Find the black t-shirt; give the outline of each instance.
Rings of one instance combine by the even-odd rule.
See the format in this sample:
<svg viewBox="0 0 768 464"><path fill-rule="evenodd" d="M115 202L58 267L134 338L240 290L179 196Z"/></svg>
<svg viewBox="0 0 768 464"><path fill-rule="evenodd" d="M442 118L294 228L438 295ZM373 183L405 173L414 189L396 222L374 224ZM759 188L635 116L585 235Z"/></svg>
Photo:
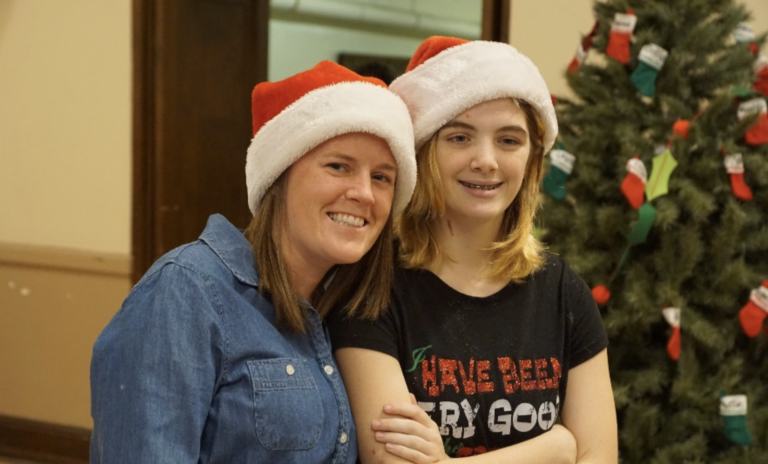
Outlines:
<svg viewBox="0 0 768 464"><path fill-rule="evenodd" d="M429 271L396 268L389 310L375 322L343 318L333 313L328 319L334 349L345 347L367 348L388 354L398 359L410 392L415 395L419 404L439 426L449 456L468 456L515 444L542 434L554 425L565 397L569 370L594 356L606 347L608 342L598 309L587 286L562 259L548 255L545 266L519 284L511 283L489 297L472 297L456 291Z"/></svg>

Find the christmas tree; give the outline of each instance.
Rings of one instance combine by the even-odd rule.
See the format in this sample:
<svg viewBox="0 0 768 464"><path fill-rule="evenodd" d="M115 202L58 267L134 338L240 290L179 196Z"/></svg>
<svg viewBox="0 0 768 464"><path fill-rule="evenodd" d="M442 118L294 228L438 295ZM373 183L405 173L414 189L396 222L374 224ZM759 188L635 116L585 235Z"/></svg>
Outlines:
<svg viewBox="0 0 768 464"><path fill-rule="evenodd" d="M595 3L595 27L584 37L565 75L575 96L555 100L561 132L543 183L543 206L539 216L542 238L551 251L564 257L594 290L610 341L609 358L619 424L620 458L622 463L768 463L768 334L762 324L768 312L768 118L765 113L768 78L768 65L760 49L766 37L749 30L749 12L732 0L619 0Z"/></svg>

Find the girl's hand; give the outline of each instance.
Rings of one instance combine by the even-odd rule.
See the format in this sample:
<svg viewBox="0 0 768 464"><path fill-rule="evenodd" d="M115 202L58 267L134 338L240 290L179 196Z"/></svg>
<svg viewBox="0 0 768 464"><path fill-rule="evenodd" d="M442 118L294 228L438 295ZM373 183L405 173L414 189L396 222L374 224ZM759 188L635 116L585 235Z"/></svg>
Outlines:
<svg viewBox="0 0 768 464"><path fill-rule="evenodd" d="M416 464L426 464L445 461L449 459L445 452L442 438L437 426L421 408L416 405L415 398L411 395L412 404L399 404L385 405L383 411L389 417L372 421L376 441L385 444L386 450L393 455Z"/></svg>

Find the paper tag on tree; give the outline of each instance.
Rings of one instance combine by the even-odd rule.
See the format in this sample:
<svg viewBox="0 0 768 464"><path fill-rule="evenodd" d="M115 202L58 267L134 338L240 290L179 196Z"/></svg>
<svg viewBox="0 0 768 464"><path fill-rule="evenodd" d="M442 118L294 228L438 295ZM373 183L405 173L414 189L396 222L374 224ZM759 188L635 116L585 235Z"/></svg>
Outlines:
<svg viewBox="0 0 768 464"><path fill-rule="evenodd" d="M645 184L647 183L647 177L648 177L646 168L644 164L640 159L636 158L632 158L627 162L626 167L627 171L635 175Z"/></svg>
<svg viewBox="0 0 768 464"><path fill-rule="evenodd" d="M552 165L557 167L567 174L569 174L572 172L573 166L575 160L575 156L569 153L564 150L559 149L555 149L550 152L551 161Z"/></svg>
<svg viewBox="0 0 768 464"><path fill-rule="evenodd" d="M738 119L740 120L746 117L757 113L758 114L768 112L768 106L764 98L759 97L740 103L738 109Z"/></svg>
<svg viewBox="0 0 768 464"><path fill-rule="evenodd" d="M628 14L616 13L611 28L612 32L615 32L627 34L631 34L635 28L637 20L637 16L633 14Z"/></svg>
<svg viewBox="0 0 768 464"><path fill-rule="evenodd" d="M740 174L744 173L744 166L743 161L742 154L738 154L726 155L724 159L724 164L726 169L729 174Z"/></svg>
<svg viewBox="0 0 768 464"><path fill-rule="evenodd" d="M736 28L733 34L737 42L742 43L749 43L755 41L756 37L755 33L753 28L745 23L739 23Z"/></svg>
<svg viewBox="0 0 768 464"><path fill-rule="evenodd" d="M764 282L763 286L761 286L751 291L750 300L756 304L759 307L768 313L768 288L766 287Z"/></svg>
<svg viewBox="0 0 768 464"><path fill-rule="evenodd" d="M747 414L747 395L728 395L720 398L720 405L719 410L721 416L742 416Z"/></svg>
<svg viewBox="0 0 768 464"><path fill-rule="evenodd" d="M680 328L681 311L680 308L674 307L667 307L662 310L663 318L668 322L671 327L676 328Z"/></svg>
<svg viewBox="0 0 768 464"><path fill-rule="evenodd" d="M639 60L647 64L657 70L661 69L668 55L668 51L656 44L647 44L642 47L639 56Z"/></svg>

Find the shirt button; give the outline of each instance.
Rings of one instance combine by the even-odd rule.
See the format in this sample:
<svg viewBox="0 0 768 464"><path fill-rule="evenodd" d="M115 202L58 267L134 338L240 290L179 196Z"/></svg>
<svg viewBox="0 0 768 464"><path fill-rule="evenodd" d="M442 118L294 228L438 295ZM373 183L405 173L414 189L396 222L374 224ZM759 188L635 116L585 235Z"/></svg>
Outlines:
<svg viewBox="0 0 768 464"><path fill-rule="evenodd" d="M295 370L293 366L289 364L288 364L285 369L287 374L289 375L289 376L294 374L295 372Z"/></svg>
<svg viewBox="0 0 768 464"><path fill-rule="evenodd" d="M348 437L346 433L344 432L342 432L340 438L340 443L344 444L345 443L347 442Z"/></svg>
<svg viewBox="0 0 768 464"><path fill-rule="evenodd" d="M327 365L324 367L324 371L325 371L327 375L329 375L333 374L334 370L333 366Z"/></svg>

